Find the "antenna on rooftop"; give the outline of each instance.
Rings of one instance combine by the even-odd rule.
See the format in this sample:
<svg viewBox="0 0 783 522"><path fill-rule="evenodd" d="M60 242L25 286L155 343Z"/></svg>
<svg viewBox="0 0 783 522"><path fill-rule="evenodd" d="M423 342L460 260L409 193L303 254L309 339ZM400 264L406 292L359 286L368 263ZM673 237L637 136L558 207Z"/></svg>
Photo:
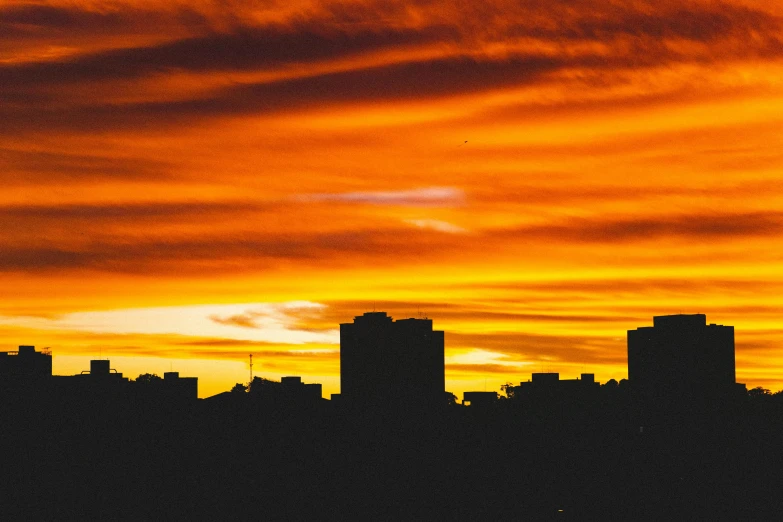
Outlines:
<svg viewBox="0 0 783 522"><path fill-rule="evenodd" d="M250 381L248 382L252 382L253 380L253 355L251 354L249 354L249 367Z"/></svg>

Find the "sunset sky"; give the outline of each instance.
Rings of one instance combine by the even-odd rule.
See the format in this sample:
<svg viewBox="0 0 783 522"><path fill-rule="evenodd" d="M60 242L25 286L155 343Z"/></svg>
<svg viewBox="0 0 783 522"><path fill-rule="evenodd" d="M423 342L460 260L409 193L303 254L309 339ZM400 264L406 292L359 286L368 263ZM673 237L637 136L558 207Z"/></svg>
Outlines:
<svg viewBox="0 0 783 522"><path fill-rule="evenodd" d="M101 356L127 376L168 371L199 377L199 396L209 396L248 380L248 354L254 354L255 375L273 378L293 374L324 385L325 396L339 391L339 324L373 308L399 318L427 316L446 334L446 388L457 394L527 380L533 371L557 371L566 379L591 371L599 381L626 378L626 332L666 313L706 313L708 322L736 326L737 380L755 386L783 389L783 3L765 0L687 1L554 0L458 2L370 0L347 1L155 0L3 0L0 11L0 352L24 343L53 349L55 374L76 374Z"/></svg>

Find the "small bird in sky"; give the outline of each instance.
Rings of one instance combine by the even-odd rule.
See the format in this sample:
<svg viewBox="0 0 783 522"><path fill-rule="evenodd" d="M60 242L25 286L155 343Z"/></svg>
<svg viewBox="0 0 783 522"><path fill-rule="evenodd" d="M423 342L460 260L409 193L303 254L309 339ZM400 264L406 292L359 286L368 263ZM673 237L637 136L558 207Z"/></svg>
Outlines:
<svg viewBox="0 0 783 522"><path fill-rule="evenodd" d="M459 147L463 146L465 144L469 142L466 140L461 144L460 143Z"/></svg>

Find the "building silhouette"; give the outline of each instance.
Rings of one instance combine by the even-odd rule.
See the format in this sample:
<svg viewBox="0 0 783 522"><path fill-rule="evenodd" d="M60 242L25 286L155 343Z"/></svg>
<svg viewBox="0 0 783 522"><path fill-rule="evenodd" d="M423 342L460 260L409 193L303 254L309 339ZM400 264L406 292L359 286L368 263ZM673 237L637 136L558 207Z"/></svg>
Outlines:
<svg viewBox="0 0 783 522"><path fill-rule="evenodd" d="M553 390L557 389L564 390L582 390L595 388L601 385L595 379L594 373L582 373L579 378L571 379L560 379L560 373L544 372L541 373L532 373L530 381L524 382L520 382L519 389L523 394L526 390Z"/></svg>
<svg viewBox="0 0 783 522"><path fill-rule="evenodd" d="M90 368L75 375L63 376L58 375L53 377L54 390L56 394L75 403L92 404L98 401L105 404L114 403L123 400L128 396L129 386L129 379L112 368L109 359L90 360Z"/></svg>
<svg viewBox="0 0 783 522"><path fill-rule="evenodd" d="M47 350L40 351L36 351L34 346L24 345L18 347L18 351L0 352L0 379L5 380L37 380L52 377L52 359L51 352Z"/></svg>
<svg viewBox="0 0 783 522"><path fill-rule="evenodd" d="M694 398L720 397L737 390L735 375L735 354L734 327L707 323L705 314L654 316L652 327L642 327L628 331L627 336L629 383L635 391L648 398Z"/></svg>
<svg viewBox="0 0 783 522"><path fill-rule="evenodd" d="M309 410L327 401L323 399L322 384L318 383L303 383L301 376L285 376L278 381L255 376L247 387L237 385L234 389L205 398L205 402L216 408L231 408L250 403L268 409L284 410L290 412Z"/></svg>
<svg viewBox="0 0 783 522"><path fill-rule="evenodd" d="M78 376L83 379L89 379L96 382L98 381L105 382L126 382L129 380L123 377L123 374L112 368L109 360L99 359L99 360L90 360L90 370L82 371Z"/></svg>
<svg viewBox="0 0 783 522"><path fill-rule="evenodd" d="M160 406L168 404L180 404L198 401L198 377L181 377L178 372L165 372L162 378L151 374L141 375L134 382L112 367L109 359L90 360L90 369L75 375L52 377L52 392L77 403L92 404L99 402L105 404L127 405L130 401L137 401L146 404ZM141 379L149 375L152 379Z"/></svg>
<svg viewBox="0 0 783 522"><path fill-rule="evenodd" d="M173 401L196 401L198 397L198 377L180 377L179 372L164 372L162 383L162 394L163 398Z"/></svg>
<svg viewBox="0 0 783 522"><path fill-rule="evenodd" d="M395 321L384 312L369 312L354 318L354 322L340 324L341 399L344 403L387 405L436 404L443 401L445 388L444 331L433 331L432 320L411 318Z"/></svg>
<svg viewBox="0 0 783 522"><path fill-rule="evenodd" d="M531 380L520 382L519 386L508 387L507 393L512 400L529 403L555 402L571 402L576 403L593 400L600 389L600 383L595 380L594 373L582 373L579 378L571 379L560 379L560 373L541 372L531 374Z"/></svg>
<svg viewBox="0 0 783 522"><path fill-rule="evenodd" d="M463 406L469 406L481 409L489 408L495 405L498 400L498 396L497 392L483 391L467 391L463 393L463 400L462 402Z"/></svg>
<svg viewBox="0 0 783 522"><path fill-rule="evenodd" d="M323 397L322 384L318 383L303 383L301 377L297 376L287 376L281 378L281 385L286 394L299 399L304 402L308 401L311 402L320 401Z"/></svg>

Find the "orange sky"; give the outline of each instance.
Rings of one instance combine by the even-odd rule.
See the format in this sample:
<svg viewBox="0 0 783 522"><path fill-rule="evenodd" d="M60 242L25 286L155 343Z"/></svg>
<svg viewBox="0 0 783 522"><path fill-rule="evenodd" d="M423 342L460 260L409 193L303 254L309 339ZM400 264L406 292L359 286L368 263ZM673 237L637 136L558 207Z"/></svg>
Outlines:
<svg viewBox="0 0 783 522"><path fill-rule="evenodd" d="M528 379L531 371L559 371L565 378L592 371L600 381L627 376L625 330L651 324L653 314L706 313L710 322L736 326L738 381L778 390L783 388L783 227L783 8L762 0L589 2L580 0L466 2L177 0L9 0L0 5L0 315L0 347L29 344L53 348L55 374L77 373L98 355L129 376L172 369L200 378L200 396L212 395L248 378L247 354L254 353L256 376L303 375L306 382L322 382L326 394L339 391L338 324L375 307L401 319L426 314L446 334L448 390L456 393Z"/></svg>

